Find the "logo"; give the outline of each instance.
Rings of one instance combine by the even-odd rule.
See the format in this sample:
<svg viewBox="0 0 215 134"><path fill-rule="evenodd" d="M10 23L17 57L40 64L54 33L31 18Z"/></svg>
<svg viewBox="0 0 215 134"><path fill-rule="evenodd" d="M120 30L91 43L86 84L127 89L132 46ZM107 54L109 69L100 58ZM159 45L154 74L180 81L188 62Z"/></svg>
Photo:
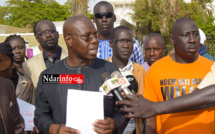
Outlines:
<svg viewBox="0 0 215 134"><path fill-rule="evenodd" d="M130 77L128 77L127 80L130 81L134 81L134 78Z"/></svg>
<svg viewBox="0 0 215 134"><path fill-rule="evenodd" d="M112 78L111 80L111 84L116 85L120 84L119 83L118 79L116 78Z"/></svg>
<svg viewBox="0 0 215 134"><path fill-rule="evenodd" d="M107 85L103 84L105 85L102 85L103 90L105 91L109 90L107 88Z"/></svg>
<svg viewBox="0 0 215 134"><path fill-rule="evenodd" d="M42 79L42 83L45 84L84 84L84 75L82 74L43 74Z"/></svg>

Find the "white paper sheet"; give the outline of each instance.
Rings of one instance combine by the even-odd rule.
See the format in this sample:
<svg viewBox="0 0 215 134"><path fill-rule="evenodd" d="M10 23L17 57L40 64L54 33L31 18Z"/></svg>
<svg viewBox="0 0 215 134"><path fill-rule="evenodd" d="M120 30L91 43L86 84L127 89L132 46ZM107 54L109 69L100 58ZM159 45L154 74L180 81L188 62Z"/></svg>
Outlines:
<svg viewBox="0 0 215 134"><path fill-rule="evenodd" d="M96 119L104 119L104 98L102 93L100 92L83 91L79 90L70 89L68 90L67 103L67 111L66 122L66 126L77 129L79 130L81 134L96 134L96 133L93 129L92 123L95 122Z"/></svg>
<svg viewBox="0 0 215 134"><path fill-rule="evenodd" d="M34 116L35 106L22 100L17 98L17 102L19 106L20 113L22 116L24 120L25 124L24 132L25 131L33 131L34 124L33 120Z"/></svg>

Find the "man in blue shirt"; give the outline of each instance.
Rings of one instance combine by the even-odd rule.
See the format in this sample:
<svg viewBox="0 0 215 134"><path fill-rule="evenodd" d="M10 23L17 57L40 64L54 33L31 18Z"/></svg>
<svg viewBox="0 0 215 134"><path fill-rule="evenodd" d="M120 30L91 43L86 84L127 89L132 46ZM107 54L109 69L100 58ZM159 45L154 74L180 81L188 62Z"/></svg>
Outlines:
<svg viewBox="0 0 215 134"><path fill-rule="evenodd" d="M114 11L113 6L109 3L105 1L101 1L94 6L94 15L93 20L97 27L97 29L100 35L99 40L99 46L98 50L97 57L102 59L106 59L112 56L112 50L110 46L109 47L110 34L114 27L114 23L116 20L116 16L114 15ZM144 63L143 54L139 44L137 41L138 40L133 39L135 42L131 56L130 55L131 60L137 63L142 65Z"/></svg>

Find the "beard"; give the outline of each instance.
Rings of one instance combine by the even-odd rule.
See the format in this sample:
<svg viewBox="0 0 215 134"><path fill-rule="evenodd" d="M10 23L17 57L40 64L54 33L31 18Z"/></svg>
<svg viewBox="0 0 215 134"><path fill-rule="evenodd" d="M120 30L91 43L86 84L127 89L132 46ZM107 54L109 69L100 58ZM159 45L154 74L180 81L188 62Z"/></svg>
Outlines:
<svg viewBox="0 0 215 134"><path fill-rule="evenodd" d="M50 44L44 44L46 43L42 44L41 45L43 49L43 50L48 51L53 51L57 49L58 45L58 43Z"/></svg>

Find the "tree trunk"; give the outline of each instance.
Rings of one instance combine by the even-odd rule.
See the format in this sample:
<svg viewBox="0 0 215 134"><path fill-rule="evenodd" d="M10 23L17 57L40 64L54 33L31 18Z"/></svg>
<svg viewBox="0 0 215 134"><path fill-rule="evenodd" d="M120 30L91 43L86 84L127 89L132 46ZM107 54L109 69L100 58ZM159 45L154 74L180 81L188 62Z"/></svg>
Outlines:
<svg viewBox="0 0 215 134"><path fill-rule="evenodd" d="M71 14L74 15L83 15L87 16L88 2L88 0L71 0Z"/></svg>

